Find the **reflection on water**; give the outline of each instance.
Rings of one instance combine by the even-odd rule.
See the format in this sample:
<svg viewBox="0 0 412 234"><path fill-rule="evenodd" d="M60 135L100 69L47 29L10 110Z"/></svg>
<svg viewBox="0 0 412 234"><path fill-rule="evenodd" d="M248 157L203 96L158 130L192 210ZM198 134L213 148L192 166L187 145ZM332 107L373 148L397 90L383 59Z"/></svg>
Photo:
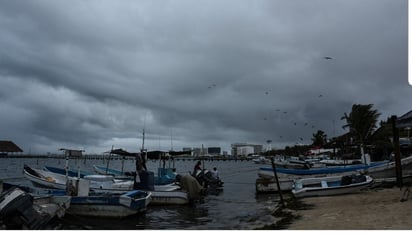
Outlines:
<svg viewBox="0 0 412 234"><path fill-rule="evenodd" d="M257 170L259 166L250 161L204 161L205 168L217 167L224 184L224 191L218 195L210 195L206 197L203 203L183 206L150 206L146 213L136 215L123 219L107 219L66 215L62 222L62 229L77 230L83 229L100 230L122 230L145 229L155 230L196 229L230 230L235 229L252 229L262 227L266 224L272 224L275 219L272 215L278 200L277 195L255 195L255 187L254 183L257 176ZM32 186L30 182L23 178L22 172L24 163L37 168L41 168L46 165L62 167L66 164L64 159L10 159L0 158L0 178L26 186ZM107 161L101 160L70 160L69 168L92 171L92 165L99 165L106 166ZM197 161L175 161L178 173L188 173ZM158 162L149 161L147 165L149 170L157 172ZM133 160L127 160L124 165L124 170L133 170L134 164ZM121 160L110 161L110 167L121 169Z"/></svg>

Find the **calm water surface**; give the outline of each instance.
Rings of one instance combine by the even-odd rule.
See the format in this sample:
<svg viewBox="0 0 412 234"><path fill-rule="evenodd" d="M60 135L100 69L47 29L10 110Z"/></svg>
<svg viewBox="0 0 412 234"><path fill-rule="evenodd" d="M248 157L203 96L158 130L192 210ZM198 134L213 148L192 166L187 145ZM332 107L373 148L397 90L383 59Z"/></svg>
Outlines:
<svg viewBox="0 0 412 234"><path fill-rule="evenodd" d="M271 214L276 206L278 199L278 195L255 195L255 181L259 166L251 161L204 161L206 170L217 167L224 184L224 191L218 195L209 195L202 204L179 206L150 206L145 213L119 220L85 217L66 215L63 220L62 229L73 230L81 229L104 230L112 229L116 230L145 229L155 230L164 229L215 229L224 230L239 229L239 230L260 228L267 224L272 224L275 219ZM30 159L0 158L0 179L28 186L32 186L30 182L23 178L23 167L25 163L36 168L40 168L46 165L64 167L65 159ZM92 165L106 165L107 161L100 159L98 160L70 160L69 167L92 171ZM188 160L179 160L174 162L178 173L185 174L192 170L196 161ZM148 169L156 173L160 163L154 161L149 161L147 165ZM109 166L121 170L122 160L111 160ZM124 164L125 170L134 170L134 160L126 160Z"/></svg>

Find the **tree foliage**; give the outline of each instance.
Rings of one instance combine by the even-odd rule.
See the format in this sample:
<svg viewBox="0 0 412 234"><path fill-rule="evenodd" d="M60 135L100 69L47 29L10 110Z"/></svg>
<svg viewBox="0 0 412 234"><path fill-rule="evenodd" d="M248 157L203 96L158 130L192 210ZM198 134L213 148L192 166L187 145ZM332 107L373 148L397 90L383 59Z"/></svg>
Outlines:
<svg viewBox="0 0 412 234"><path fill-rule="evenodd" d="M327 136L323 131L319 130L314 134L313 135L313 139L312 137L313 145L316 146L320 146L320 147L324 146L327 142Z"/></svg>
<svg viewBox="0 0 412 234"><path fill-rule="evenodd" d="M345 128L349 128L351 134L359 140L362 145L376 128L376 125L380 114L377 110L373 109L373 104L361 105L363 104L353 104L350 114L344 113L344 116L340 119L346 120L347 124L342 127Z"/></svg>

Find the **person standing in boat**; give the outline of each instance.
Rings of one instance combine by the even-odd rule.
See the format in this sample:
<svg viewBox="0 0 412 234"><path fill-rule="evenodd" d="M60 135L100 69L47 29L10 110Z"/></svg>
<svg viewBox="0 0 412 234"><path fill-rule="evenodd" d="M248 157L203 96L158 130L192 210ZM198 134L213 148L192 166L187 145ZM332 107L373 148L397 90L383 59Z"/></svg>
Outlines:
<svg viewBox="0 0 412 234"><path fill-rule="evenodd" d="M145 164L144 155L141 153L136 153L135 164L136 170L135 183L140 183L141 181L140 176L143 171L147 171L146 165Z"/></svg>
<svg viewBox="0 0 412 234"><path fill-rule="evenodd" d="M193 176L196 176L197 172L202 170L201 165L201 161L198 161L195 166L193 172Z"/></svg>

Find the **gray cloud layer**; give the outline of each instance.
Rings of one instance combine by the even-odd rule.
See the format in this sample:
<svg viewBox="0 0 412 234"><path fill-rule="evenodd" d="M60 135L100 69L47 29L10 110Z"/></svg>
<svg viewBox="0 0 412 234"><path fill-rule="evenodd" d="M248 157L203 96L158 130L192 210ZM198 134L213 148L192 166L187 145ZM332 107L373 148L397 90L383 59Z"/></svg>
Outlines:
<svg viewBox="0 0 412 234"><path fill-rule="evenodd" d="M267 139L273 140L272 146L282 147L288 144L309 143L313 133L319 129L331 136L343 133L340 117L351 108L352 104L373 104L382 114L383 119L393 114L402 115L411 109L412 91L407 82L407 30L407 1L380 0L238 1L43 1L0 1L0 107L2 111L0 126L0 138L13 140L27 152L54 152L61 147L85 148L89 153L100 153L114 146L136 151L140 148L142 128L146 127L148 148L166 150L172 148L179 150L184 146L221 146L226 151L234 141L264 144ZM332 56L333 60L324 60L323 56Z"/></svg>

